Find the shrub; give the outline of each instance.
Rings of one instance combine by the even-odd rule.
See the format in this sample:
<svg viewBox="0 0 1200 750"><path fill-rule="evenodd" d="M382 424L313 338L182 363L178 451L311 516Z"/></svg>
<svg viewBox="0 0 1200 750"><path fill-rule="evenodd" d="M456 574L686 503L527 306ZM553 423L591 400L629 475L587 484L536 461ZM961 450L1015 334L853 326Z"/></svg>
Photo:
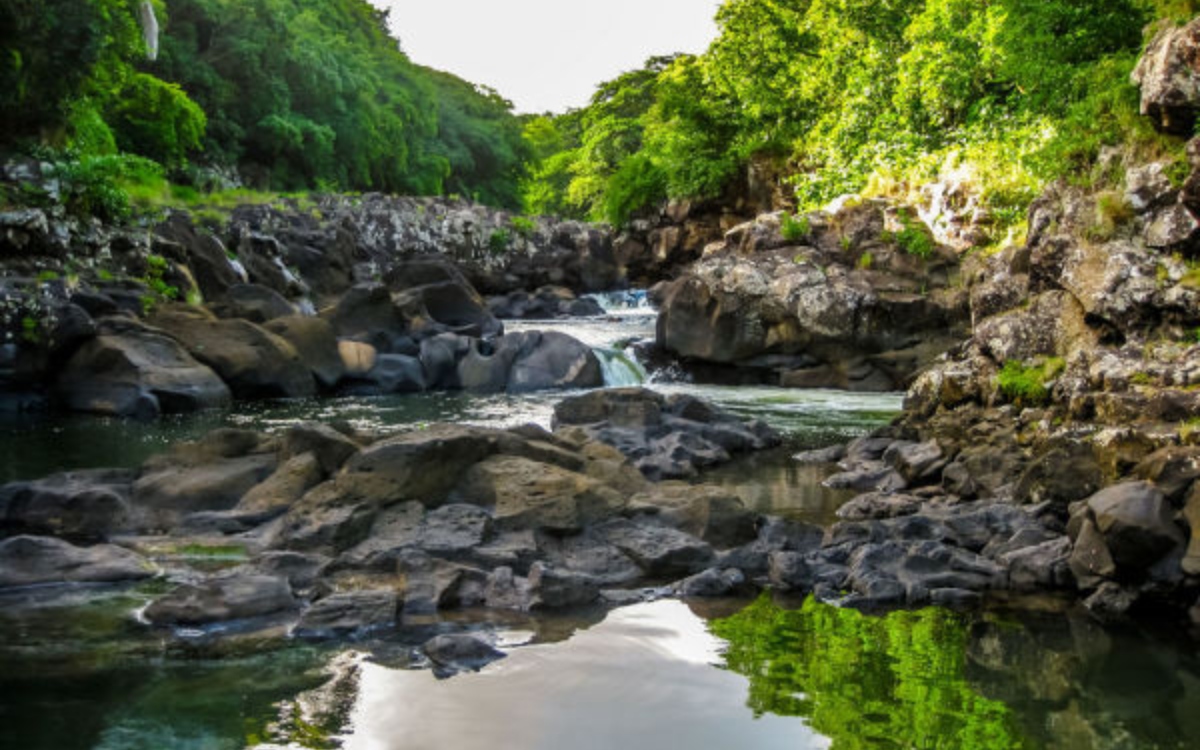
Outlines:
<svg viewBox="0 0 1200 750"><path fill-rule="evenodd" d="M511 218L510 225L513 231L519 236L526 238L530 237L536 229L536 224L532 219L522 216L516 216Z"/></svg>
<svg viewBox="0 0 1200 750"><path fill-rule="evenodd" d="M906 218L901 218L902 230L895 235L896 242L905 252L923 259L928 259L933 255L935 248L935 243L927 228L919 222L912 221Z"/></svg>
<svg viewBox="0 0 1200 750"><path fill-rule="evenodd" d="M789 242L798 242L808 237L811 230L811 226L809 218L804 215L790 215L786 214L782 217L780 229L782 237Z"/></svg>
<svg viewBox="0 0 1200 750"><path fill-rule="evenodd" d="M496 229L490 235L488 241L488 248L490 253L494 256L503 255L508 249L511 238L508 231L501 229Z"/></svg>

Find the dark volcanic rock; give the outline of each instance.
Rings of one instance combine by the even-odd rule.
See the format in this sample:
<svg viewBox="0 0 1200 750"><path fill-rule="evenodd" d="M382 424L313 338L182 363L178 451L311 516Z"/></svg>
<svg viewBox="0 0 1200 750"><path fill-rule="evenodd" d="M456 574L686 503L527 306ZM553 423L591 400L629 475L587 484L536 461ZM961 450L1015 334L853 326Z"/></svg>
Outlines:
<svg viewBox="0 0 1200 750"><path fill-rule="evenodd" d="M211 579L197 584L184 584L151 603L143 612L147 620L156 625L203 625L281 613L295 608L296 602L286 579L260 575L236 575Z"/></svg>
<svg viewBox="0 0 1200 750"><path fill-rule="evenodd" d="M0 541L0 588L61 583L108 583L143 579L153 576L156 570L145 560L131 551L111 545L99 545L88 547L78 547L62 540L48 537L18 536Z"/></svg>
<svg viewBox="0 0 1200 750"><path fill-rule="evenodd" d="M55 385L59 398L72 410L120 416L155 417L162 413L188 412L208 408L227 406L231 400L230 390L213 370L194 359L183 346L162 332L125 319L106 319L101 322L99 335L83 344L63 367Z"/></svg>

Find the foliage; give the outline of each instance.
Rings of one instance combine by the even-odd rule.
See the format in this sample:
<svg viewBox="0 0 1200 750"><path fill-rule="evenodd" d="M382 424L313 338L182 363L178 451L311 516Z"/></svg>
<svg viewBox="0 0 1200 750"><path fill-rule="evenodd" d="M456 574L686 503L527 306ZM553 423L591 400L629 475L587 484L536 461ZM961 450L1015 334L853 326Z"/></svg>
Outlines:
<svg viewBox="0 0 1200 750"><path fill-rule="evenodd" d="M1088 182L1100 147L1120 142L1156 158L1180 161L1182 140L1157 134L1138 112L1137 93L1128 78L1143 41L1141 30L1152 18L1188 19L1195 3L1170 0L913 0L729 0L717 12L720 35L703 55L651 59L646 66L603 84L588 107L536 123L543 137L534 152L539 161L523 189L529 211L555 207L578 215L618 220L666 198L715 197L754 159L763 157L787 166L799 209L809 211L844 193L903 190L946 174L961 178L993 214L996 239L1018 226L1027 206L1046 181L1061 177ZM933 249L912 235L915 253ZM556 205L552 196L566 191L566 202Z"/></svg>
<svg viewBox="0 0 1200 750"><path fill-rule="evenodd" d="M902 230L895 235L896 243L907 253L926 260L931 257L935 250L935 243L927 227L922 223L906 217L901 217Z"/></svg>
<svg viewBox="0 0 1200 750"><path fill-rule="evenodd" d="M495 205L519 207L519 184L531 156L510 103L491 90L412 64L387 31L387 15L364 0L327 0L318 4L292 0L153 0L162 30L158 60L147 60L137 18L138 0L1 0L0 43L6 64L0 66L0 148L26 149L41 144L72 150L81 160L123 152L156 160L173 179L188 179L188 162L198 159L223 168L234 167L246 183L267 190L331 189L429 193L452 191ZM106 213L122 214L113 194Z"/></svg>
<svg viewBox="0 0 1200 750"><path fill-rule="evenodd" d="M497 229L492 231L488 238L488 249L491 254L495 256L503 255L508 250L511 239L510 233L503 229Z"/></svg>
<svg viewBox="0 0 1200 750"><path fill-rule="evenodd" d="M509 222L512 229L517 235L526 238L530 237L536 230L537 225L534 220L523 216L513 216Z"/></svg>
<svg viewBox="0 0 1200 750"><path fill-rule="evenodd" d="M1064 362L1059 358L1048 358L1043 361L1027 366L1016 360L1008 360L997 376L997 386L1004 397L1016 406L1031 407L1041 406L1049 403L1050 391L1047 385L1063 370Z"/></svg>
<svg viewBox="0 0 1200 750"><path fill-rule="evenodd" d="M781 220L781 234L784 239L790 242L797 242L806 238L809 234L811 230L810 222L807 216L784 214Z"/></svg>
<svg viewBox="0 0 1200 750"><path fill-rule="evenodd" d="M748 705L758 716L765 713L805 717L814 730L831 738L834 748L902 747L998 749L1021 747L1012 716L1002 703L986 698L973 689L967 678L967 626L959 616L944 610L900 611L879 618L809 600L798 610L780 609L766 595L736 614L710 624L711 631L730 642L723 659L727 668L750 679Z"/></svg>
<svg viewBox="0 0 1200 750"><path fill-rule="evenodd" d="M108 221L120 221L130 216L131 208L127 185L161 180L161 169L157 163L140 157L125 155L85 156L73 159L69 153L51 164L51 173L60 180L62 199L69 211L80 216L95 216Z"/></svg>

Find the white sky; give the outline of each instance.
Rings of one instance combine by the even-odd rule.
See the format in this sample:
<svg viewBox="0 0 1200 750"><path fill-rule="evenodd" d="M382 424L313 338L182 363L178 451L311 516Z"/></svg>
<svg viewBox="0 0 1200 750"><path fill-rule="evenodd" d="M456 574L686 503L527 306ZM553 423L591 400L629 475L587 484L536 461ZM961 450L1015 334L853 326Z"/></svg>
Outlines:
<svg viewBox="0 0 1200 750"><path fill-rule="evenodd" d="M514 103L517 112L560 112L587 104L597 84L639 67L650 55L703 51L717 34L713 18L721 0L369 0L377 6L391 9L391 27L406 53L416 63L450 72L472 82L489 85Z"/></svg>

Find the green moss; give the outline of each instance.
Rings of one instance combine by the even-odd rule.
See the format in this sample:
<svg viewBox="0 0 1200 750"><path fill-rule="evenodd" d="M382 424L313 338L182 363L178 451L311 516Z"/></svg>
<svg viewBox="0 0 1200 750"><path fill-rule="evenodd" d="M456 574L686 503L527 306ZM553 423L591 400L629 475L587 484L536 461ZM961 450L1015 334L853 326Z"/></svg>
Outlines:
<svg viewBox="0 0 1200 750"><path fill-rule="evenodd" d="M494 256L499 256L505 254L509 247L511 237L508 231L501 229L496 229L490 235L488 239L488 250Z"/></svg>
<svg viewBox="0 0 1200 750"><path fill-rule="evenodd" d="M1001 394L1010 402L1018 406L1026 407L1041 406L1049 403L1050 395L1049 383L1065 369L1065 362L1060 358L1052 357L1028 366L1017 360L1008 360L997 376L997 386Z"/></svg>
<svg viewBox="0 0 1200 750"><path fill-rule="evenodd" d="M857 262L858 269L869 270L873 265L874 261L874 257L872 253L868 251L863 253L859 258Z"/></svg>

